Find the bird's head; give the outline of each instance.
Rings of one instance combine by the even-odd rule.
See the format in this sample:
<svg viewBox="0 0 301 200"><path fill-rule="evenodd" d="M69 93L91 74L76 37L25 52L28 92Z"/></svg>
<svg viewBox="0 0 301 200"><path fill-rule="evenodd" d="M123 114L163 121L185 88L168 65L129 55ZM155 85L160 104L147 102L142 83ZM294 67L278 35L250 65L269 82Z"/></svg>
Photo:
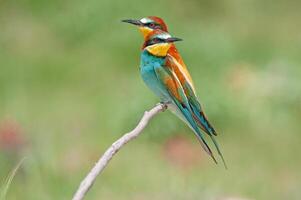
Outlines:
<svg viewBox="0 0 301 200"><path fill-rule="evenodd" d="M165 57L167 54L167 53L173 42L180 41L182 41L182 39L174 37L173 37L168 33L161 30L153 30L146 38L143 46L143 50L146 50L151 54L155 56L161 57Z"/></svg>
<svg viewBox="0 0 301 200"><path fill-rule="evenodd" d="M148 16L150 17L146 17L139 20L131 19L126 20L122 20L122 22L124 22L132 24L138 26L139 29L143 35L144 39L146 39L149 34L154 30L158 30L157 29L167 32L168 32L167 27L165 23L161 18L154 16Z"/></svg>

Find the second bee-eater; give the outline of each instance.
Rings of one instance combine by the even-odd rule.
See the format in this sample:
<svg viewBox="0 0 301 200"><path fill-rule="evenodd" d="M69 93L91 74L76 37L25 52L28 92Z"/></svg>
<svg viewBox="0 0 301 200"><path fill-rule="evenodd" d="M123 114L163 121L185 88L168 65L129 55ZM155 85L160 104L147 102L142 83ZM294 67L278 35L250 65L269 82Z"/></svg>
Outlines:
<svg viewBox="0 0 301 200"><path fill-rule="evenodd" d="M144 42L141 59L140 69L142 77L145 82L162 101L169 103L169 109L185 122L194 132L197 136L204 149L213 159L216 163L216 160L210 148L206 143L204 135L201 130L209 135L213 142L226 167L225 161L217 143L214 137L217 135L215 130L206 117L200 104L197 98L192 79L184 63L173 42L179 41L179 39L171 37L169 33L167 33L167 26L161 18L155 17L148 17L140 20L122 20L125 22L137 25L143 34L144 38Z"/></svg>

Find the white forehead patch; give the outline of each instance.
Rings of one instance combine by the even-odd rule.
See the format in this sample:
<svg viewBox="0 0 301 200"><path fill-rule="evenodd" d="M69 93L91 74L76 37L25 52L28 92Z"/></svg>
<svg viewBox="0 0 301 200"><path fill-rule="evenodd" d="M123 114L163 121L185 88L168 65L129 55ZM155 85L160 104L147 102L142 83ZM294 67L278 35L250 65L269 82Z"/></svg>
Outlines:
<svg viewBox="0 0 301 200"><path fill-rule="evenodd" d="M143 24L147 23L152 22L152 20L148 18L143 18L140 20Z"/></svg>
<svg viewBox="0 0 301 200"><path fill-rule="evenodd" d="M158 35L158 38L165 39L171 38L171 35L167 33L162 33Z"/></svg>

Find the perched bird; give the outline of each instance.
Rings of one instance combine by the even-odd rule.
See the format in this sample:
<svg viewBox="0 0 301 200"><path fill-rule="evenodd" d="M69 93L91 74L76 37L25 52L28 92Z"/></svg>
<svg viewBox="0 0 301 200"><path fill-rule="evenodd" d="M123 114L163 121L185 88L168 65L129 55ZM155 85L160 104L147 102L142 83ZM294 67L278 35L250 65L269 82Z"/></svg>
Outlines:
<svg viewBox="0 0 301 200"><path fill-rule="evenodd" d="M156 95L160 97L161 101L169 104L168 108L187 124L192 129L196 135L205 151L217 162L210 148L206 142L204 135L200 130L200 129L209 135L213 142L226 167L225 161L217 143L214 137L217 133L206 117L200 104L197 98L192 79L186 67L173 42L180 41L181 39L172 37L167 31L167 26L161 18L155 17L148 17L140 20L122 20L125 22L137 25L143 34L144 38L144 43L142 49L140 68L141 75L144 81L147 85Z"/></svg>
<svg viewBox="0 0 301 200"><path fill-rule="evenodd" d="M161 30L165 32L168 32L168 28L163 19L160 18L155 16L150 16L137 20L133 19L123 20L121 21L128 23L138 26L138 27L144 38L145 41L146 39L153 30L157 30L157 29ZM178 72L178 76L182 84L184 81L188 81L193 90L195 90L193 82L190 74L183 60L174 44L171 44L170 49L169 47L168 53L174 60L173 65L171 66L174 70ZM215 132L213 128L211 129Z"/></svg>

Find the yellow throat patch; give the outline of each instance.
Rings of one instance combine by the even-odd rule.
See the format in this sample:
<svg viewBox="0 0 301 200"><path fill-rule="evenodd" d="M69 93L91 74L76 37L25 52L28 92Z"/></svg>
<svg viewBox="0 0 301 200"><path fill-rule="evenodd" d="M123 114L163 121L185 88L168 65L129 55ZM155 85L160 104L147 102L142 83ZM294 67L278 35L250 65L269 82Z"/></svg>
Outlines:
<svg viewBox="0 0 301 200"><path fill-rule="evenodd" d="M170 43L158 43L160 44L156 44L146 47L147 51L153 55L157 56L162 57L166 56L169 49L171 45Z"/></svg>
<svg viewBox="0 0 301 200"><path fill-rule="evenodd" d="M145 39L149 34L149 32L150 34L153 30L147 27L139 27L139 29L142 34L144 38Z"/></svg>

